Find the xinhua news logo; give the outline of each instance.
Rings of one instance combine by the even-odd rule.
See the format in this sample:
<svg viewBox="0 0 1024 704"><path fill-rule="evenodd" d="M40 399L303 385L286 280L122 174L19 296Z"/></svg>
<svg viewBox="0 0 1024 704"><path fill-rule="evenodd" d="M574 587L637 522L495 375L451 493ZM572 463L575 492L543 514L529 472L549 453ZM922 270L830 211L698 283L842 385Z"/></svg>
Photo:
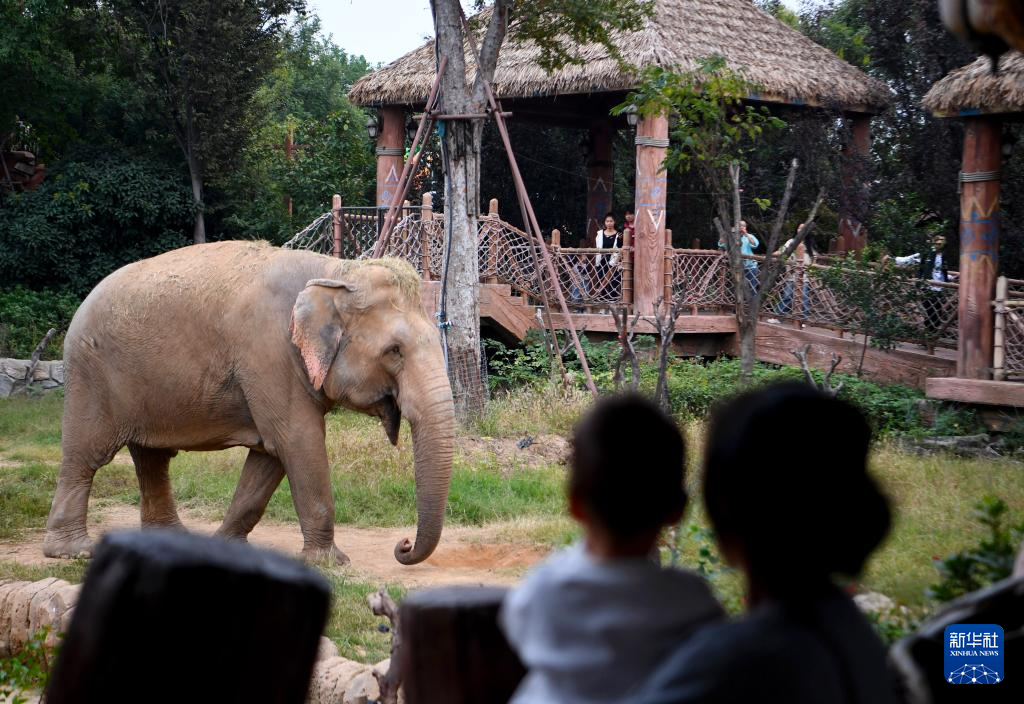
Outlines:
<svg viewBox="0 0 1024 704"><path fill-rule="evenodd" d="M992 624L952 624L945 629L945 644L944 669L947 682L954 684L999 684L1004 678L1004 633L1000 626Z"/></svg>

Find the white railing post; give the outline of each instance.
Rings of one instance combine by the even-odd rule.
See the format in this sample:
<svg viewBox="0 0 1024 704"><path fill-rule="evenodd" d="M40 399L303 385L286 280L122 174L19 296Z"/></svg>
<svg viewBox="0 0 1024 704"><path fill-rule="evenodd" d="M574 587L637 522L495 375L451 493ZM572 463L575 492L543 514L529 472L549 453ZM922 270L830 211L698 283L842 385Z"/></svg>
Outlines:
<svg viewBox="0 0 1024 704"><path fill-rule="evenodd" d="M1006 276L1001 276L997 279L996 290L996 298L993 303L995 310L993 356L993 380L1002 381L1006 379L1005 362L1005 330L1008 293L1008 282Z"/></svg>

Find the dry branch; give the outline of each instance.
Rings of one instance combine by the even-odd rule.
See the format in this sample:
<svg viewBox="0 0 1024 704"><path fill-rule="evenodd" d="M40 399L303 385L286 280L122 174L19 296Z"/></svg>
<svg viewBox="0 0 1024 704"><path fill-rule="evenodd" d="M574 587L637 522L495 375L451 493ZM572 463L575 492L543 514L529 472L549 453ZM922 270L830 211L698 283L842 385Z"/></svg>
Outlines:
<svg viewBox="0 0 1024 704"><path fill-rule="evenodd" d="M31 356L30 363L27 369L22 385L12 392L11 396L20 393L26 393L33 380L34 373L42 354L50 340L56 333L56 328L50 328L35 348Z"/></svg>
<svg viewBox="0 0 1024 704"><path fill-rule="evenodd" d="M616 391L620 391L623 378L623 368L626 362L630 362L631 375L629 390L635 392L639 386L640 376L640 365L637 357L634 343L635 335L635 327L640 318L640 314L636 313L630 322L627 307L623 306L610 311L618 332L618 339L621 349L613 378L613 384Z"/></svg>
<svg viewBox="0 0 1024 704"><path fill-rule="evenodd" d="M387 673L381 673L374 669L373 675L377 680L380 693L379 704L398 704L398 693L402 680L399 664L399 652L401 645L401 637L398 605L388 594L384 587L380 587L377 592L370 594L367 598L370 608L375 615L387 617L390 621L391 639L390 663Z"/></svg>
<svg viewBox="0 0 1024 704"><path fill-rule="evenodd" d="M667 367L675 332L676 321L681 313L683 306L680 301L666 301L663 296L658 298L655 308L655 320L657 325L659 337L659 355L658 372L655 393L655 401L664 411L669 412L669 401L667 385Z"/></svg>
<svg viewBox="0 0 1024 704"><path fill-rule="evenodd" d="M842 356L832 351L830 368L824 377L821 383L816 382L808 361L808 355L811 348L811 344L807 344L800 348L791 352L798 360L808 382L812 386L828 396L834 398L841 392L845 382L840 382L837 386L833 386L831 382L835 372L842 360Z"/></svg>

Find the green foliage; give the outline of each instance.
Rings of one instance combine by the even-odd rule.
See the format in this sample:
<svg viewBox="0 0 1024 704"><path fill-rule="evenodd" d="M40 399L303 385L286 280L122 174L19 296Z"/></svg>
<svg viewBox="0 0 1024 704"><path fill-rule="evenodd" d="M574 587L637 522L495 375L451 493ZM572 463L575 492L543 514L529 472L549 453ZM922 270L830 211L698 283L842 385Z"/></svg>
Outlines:
<svg viewBox="0 0 1024 704"><path fill-rule="evenodd" d="M217 203L210 214L211 229L232 237L261 237L281 244L314 218L329 209L333 193L341 194L344 204L364 204L373 185L374 155L365 130L365 115L344 97L353 82L370 69L364 58L350 56L320 34L320 20L314 15L298 17L292 26L279 30L281 47L276 66L255 95L252 106L255 122L251 141L244 151L240 168L243 179L231 172L212 175L210 189ZM285 143L290 132L294 145L291 157L285 152ZM286 204L288 197L292 200L293 214L289 219Z"/></svg>
<svg viewBox="0 0 1024 704"><path fill-rule="evenodd" d="M32 633L24 649L8 658L0 659L0 700L8 704L25 704L29 699L23 695L27 692L44 690L49 680L50 672L48 665L55 657L56 653L50 651L45 645L45 640L49 632L49 627L44 627Z"/></svg>
<svg viewBox="0 0 1024 704"><path fill-rule="evenodd" d="M12 289L0 291L0 357L28 359L49 328L57 329L57 333L50 341L43 353L42 359L61 359L64 334L79 304L75 296L45 290L33 291L17 286Z"/></svg>
<svg viewBox="0 0 1024 704"><path fill-rule="evenodd" d="M705 364L698 360L685 360L674 363L669 367L668 386L671 409L676 415L687 418L705 418L716 404L734 395L743 388L756 387L778 382L803 380L803 372L795 367L779 367L763 364L755 365L750 381L750 387L742 387L740 383L742 375L741 362L736 359L721 359ZM881 385L849 375L835 374L832 383L845 382L840 397L860 407L877 433L881 435L906 432L920 427L920 420L916 410L916 402L924 397L920 391L897 385ZM821 372L813 372L819 382L822 376Z"/></svg>
<svg viewBox="0 0 1024 704"><path fill-rule="evenodd" d="M835 295L840 308L847 311L847 319L842 322L865 335L864 350L868 346L884 350L893 350L901 340L934 340L941 332L919 325L914 313L920 310L927 297L932 294L926 282L890 264L874 265L870 262L871 250L866 250L862 253L850 253L845 257L835 260L833 266L812 270L813 274ZM862 369L864 355L862 351L858 372Z"/></svg>
<svg viewBox="0 0 1024 704"><path fill-rule="evenodd" d="M1024 536L1024 517L1011 517L1006 503L998 497L986 496L975 505L972 517L986 529L987 535L978 545L936 561L935 566L942 580L928 589L928 596L941 602L949 601L1009 577L1012 573L1014 558Z"/></svg>
<svg viewBox="0 0 1024 704"><path fill-rule="evenodd" d="M531 0L512 3L506 0L506 4L513 5L513 14L517 27L516 35L520 42L534 41L539 51L537 63L549 73L567 65L583 65L582 47L598 44L606 48L612 56L623 62L614 33L639 31L654 11L654 0ZM478 6L482 6L482 0L477 1Z"/></svg>
<svg viewBox="0 0 1024 704"><path fill-rule="evenodd" d="M732 162L745 165L745 159L757 140L766 130L784 127L786 123L774 116L764 107L758 109L742 101L757 93L757 87L728 65L722 56L716 55L698 60L697 68L680 74L658 66L646 67L641 76L640 87L630 95L626 102L612 110L618 115L633 107L645 115L668 113L676 118L675 126L671 128L671 142L666 159L666 167L671 170L685 172L697 165L708 186L715 186L715 192L722 191L718 186L724 179L724 173Z"/></svg>
<svg viewBox="0 0 1024 704"><path fill-rule="evenodd" d="M83 297L100 279L125 264L189 243L185 236L192 216L191 198L180 173L145 155L118 149L82 149L74 152L55 167L39 189L14 196L5 207L0 223L0 280L37 289L61 289Z"/></svg>
<svg viewBox="0 0 1024 704"><path fill-rule="evenodd" d="M550 361L542 333L537 330L530 330L522 345L509 348L499 340L484 339L487 356L489 386L493 390L506 390L541 384L551 379ZM584 334L580 334L580 341L594 380L601 388L610 388L613 373L619 354L619 344L613 341L594 342ZM582 386L582 366L567 333L559 330L556 336L561 349L567 349L563 362L569 375ZM653 345L649 336L638 336L636 346L638 350L650 349Z"/></svg>

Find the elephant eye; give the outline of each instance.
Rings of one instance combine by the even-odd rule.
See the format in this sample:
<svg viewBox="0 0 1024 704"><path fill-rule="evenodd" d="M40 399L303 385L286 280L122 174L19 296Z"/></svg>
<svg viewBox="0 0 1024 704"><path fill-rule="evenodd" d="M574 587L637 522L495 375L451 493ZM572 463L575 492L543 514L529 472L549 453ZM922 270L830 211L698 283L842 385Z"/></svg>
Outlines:
<svg viewBox="0 0 1024 704"><path fill-rule="evenodd" d="M400 346L396 344L386 350L385 354L394 355L400 356L401 352L400 351Z"/></svg>

